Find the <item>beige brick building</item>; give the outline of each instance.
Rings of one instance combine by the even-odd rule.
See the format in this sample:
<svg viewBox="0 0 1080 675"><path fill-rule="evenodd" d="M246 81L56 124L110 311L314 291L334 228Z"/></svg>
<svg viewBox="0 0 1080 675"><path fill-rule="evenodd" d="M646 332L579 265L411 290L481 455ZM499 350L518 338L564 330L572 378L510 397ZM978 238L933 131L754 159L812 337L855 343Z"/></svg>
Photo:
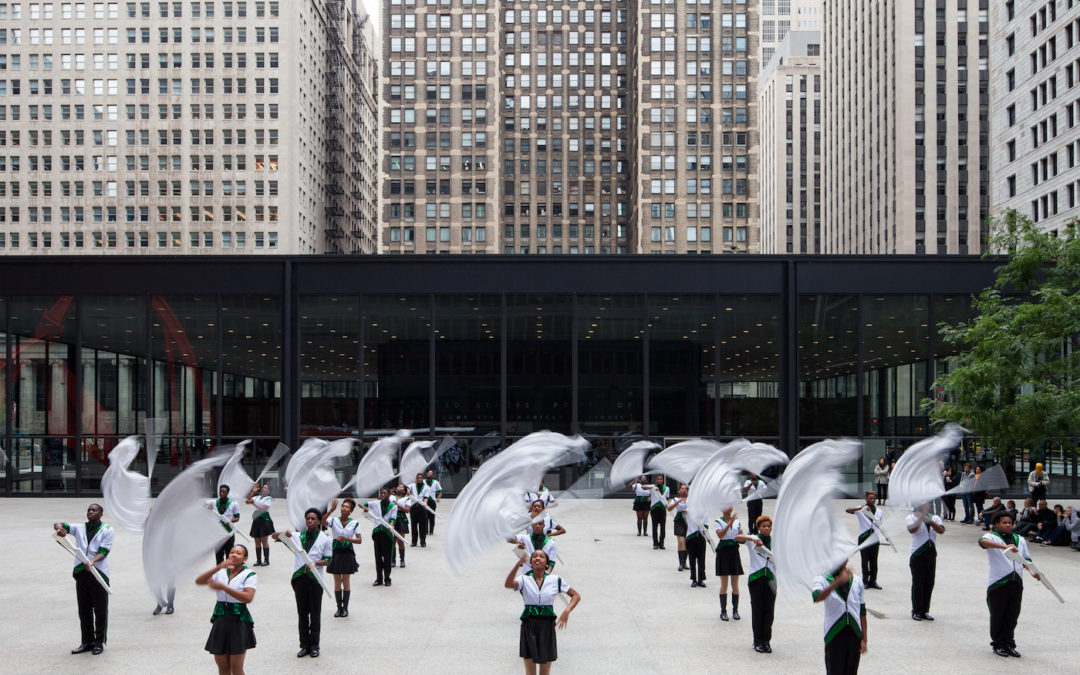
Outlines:
<svg viewBox="0 0 1080 675"><path fill-rule="evenodd" d="M304 0L162 1L104 2L0 2L0 251L7 253L100 253L155 254L375 252L376 246L377 67L370 33L361 28L353 2Z"/></svg>

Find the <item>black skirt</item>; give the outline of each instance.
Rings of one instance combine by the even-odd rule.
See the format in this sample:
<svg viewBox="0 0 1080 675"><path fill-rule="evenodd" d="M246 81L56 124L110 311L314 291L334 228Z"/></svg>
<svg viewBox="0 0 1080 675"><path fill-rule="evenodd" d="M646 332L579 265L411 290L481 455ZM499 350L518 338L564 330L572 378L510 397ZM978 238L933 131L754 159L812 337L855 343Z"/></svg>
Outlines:
<svg viewBox="0 0 1080 675"><path fill-rule="evenodd" d="M519 657L526 659L530 659L537 664L543 664L555 661L557 657L557 648L554 617L544 617L530 616L521 618Z"/></svg>
<svg viewBox="0 0 1080 675"><path fill-rule="evenodd" d="M674 520L674 533L676 537L685 537L688 529L688 526L685 517L681 517Z"/></svg>
<svg viewBox="0 0 1080 675"><path fill-rule="evenodd" d="M739 546L722 546L716 551L715 572L715 576L743 575L744 573L739 552Z"/></svg>
<svg viewBox="0 0 1080 675"><path fill-rule="evenodd" d="M633 511L649 511L650 509L648 497L640 500L635 498L633 502Z"/></svg>
<svg viewBox="0 0 1080 675"><path fill-rule="evenodd" d="M394 530L400 534L408 534L410 527L410 523L407 517L405 518L396 518L394 522Z"/></svg>
<svg viewBox="0 0 1080 675"><path fill-rule="evenodd" d="M215 617L211 631L205 646L205 650L214 655L233 655L244 654L248 649L256 648L256 640L252 624L242 621L239 616L231 615Z"/></svg>
<svg viewBox="0 0 1080 675"><path fill-rule="evenodd" d="M249 532L249 536L253 538L262 538L270 536L275 532L274 524L270 518L257 517L253 519Z"/></svg>
<svg viewBox="0 0 1080 675"><path fill-rule="evenodd" d="M356 573L359 568L353 549L339 548L335 548L332 552L332 558L326 570L331 574L348 575Z"/></svg>

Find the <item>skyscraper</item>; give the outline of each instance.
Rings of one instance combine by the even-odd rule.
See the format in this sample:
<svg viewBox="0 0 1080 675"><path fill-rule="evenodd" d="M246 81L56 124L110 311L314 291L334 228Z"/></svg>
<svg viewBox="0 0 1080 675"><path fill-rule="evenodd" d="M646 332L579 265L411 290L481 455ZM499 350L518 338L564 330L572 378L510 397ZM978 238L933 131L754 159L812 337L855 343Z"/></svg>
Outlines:
<svg viewBox="0 0 1080 675"><path fill-rule="evenodd" d="M760 48L762 69L767 65L789 31L821 31L822 0L756 0L760 7L761 23L761 33Z"/></svg>
<svg viewBox="0 0 1080 675"><path fill-rule="evenodd" d="M375 132L377 58L352 1L239 1L1 2L0 13L0 251L8 253L118 253L155 254L375 252L377 242L375 160L378 138Z"/></svg>

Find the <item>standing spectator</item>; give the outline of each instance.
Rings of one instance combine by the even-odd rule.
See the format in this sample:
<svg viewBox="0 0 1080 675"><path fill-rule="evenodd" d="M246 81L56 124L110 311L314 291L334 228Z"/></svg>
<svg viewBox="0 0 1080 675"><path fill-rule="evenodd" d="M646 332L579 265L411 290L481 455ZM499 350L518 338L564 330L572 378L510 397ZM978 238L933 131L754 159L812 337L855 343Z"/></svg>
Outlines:
<svg viewBox="0 0 1080 675"><path fill-rule="evenodd" d="M970 463L965 463L960 478L960 493L965 513L961 524L970 524L974 522L974 512L972 506L972 487L974 483L975 475L971 467Z"/></svg>
<svg viewBox="0 0 1080 675"><path fill-rule="evenodd" d="M953 469L950 467L944 470L943 478L946 494L942 497L945 507L945 512L944 519L951 521L955 520L956 510L956 495L947 493L951 490L958 484L953 473Z"/></svg>
<svg viewBox="0 0 1080 675"><path fill-rule="evenodd" d="M881 505L884 506L888 497L888 486L890 470L888 464L883 456L874 469L877 491Z"/></svg>
<svg viewBox="0 0 1080 675"><path fill-rule="evenodd" d="M972 494L971 496L975 513L978 514L982 512L984 507L984 503L988 496L987 491L980 486L983 470L981 466L976 466L974 474L974 480L972 486Z"/></svg>
<svg viewBox="0 0 1080 675"><path fill-rule="evenodd" d="M1029 492L1032 498L1036 503L1040 500L1046 497L1048 488L1050 483L1048 474L1044 472L1042 463L1036 463L1035 470L1030 473L1027 481Z"/></svg>

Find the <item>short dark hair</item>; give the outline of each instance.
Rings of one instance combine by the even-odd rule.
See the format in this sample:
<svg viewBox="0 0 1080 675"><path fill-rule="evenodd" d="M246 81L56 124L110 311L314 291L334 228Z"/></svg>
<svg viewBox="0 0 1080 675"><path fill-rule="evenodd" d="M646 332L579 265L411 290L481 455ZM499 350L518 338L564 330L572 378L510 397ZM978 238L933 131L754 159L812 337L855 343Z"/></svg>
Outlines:
<svg viewBox="0 0 1080 675"><path fill-rule="evenodd" d="M864 495L865 497L869 497L870 495L874 495L876 498L876 491L872 490L867 490Z"/></svg>
<svg viewBox="0 0 1080 675"><path fill-rule="evenodd" d="M992 518L992 523L997 524L1001 520L1005 518L1012 520L1012 516L1007 511L1003 510L994 514Z"/></svg>
<svg viewBox="0 0 1080 675"><path fill-rule="evenodd" d="M231 491L230 485L226 484L222 484L218 486L218 490L220 491L220 489L224 488L227 492Z"/></svg>
<svg viewBox="0 0 1080 675"><path fill-rule="evenodd" d="M322 518L322 513L319 509L315 508L310 508L305 511L305 520L308 514L315 514L316 517L320 519Z"/></svg>
<svg viewBox="0 0 1080 675"><path fill-rule="evenodd" d="M343 500L343 504L349 504L351 509L355 510L356 505L355 501L351 498L347 498Z"/></svg>
<svg viewBox="0 0 1080 675"><path fill-rule="evenodd" d="M243 549L244 553L245 559L249 556L249 552L246 546L242 544L233 544L235 545L234 546L230 548L236 548L238 547Z"/></svg>

